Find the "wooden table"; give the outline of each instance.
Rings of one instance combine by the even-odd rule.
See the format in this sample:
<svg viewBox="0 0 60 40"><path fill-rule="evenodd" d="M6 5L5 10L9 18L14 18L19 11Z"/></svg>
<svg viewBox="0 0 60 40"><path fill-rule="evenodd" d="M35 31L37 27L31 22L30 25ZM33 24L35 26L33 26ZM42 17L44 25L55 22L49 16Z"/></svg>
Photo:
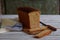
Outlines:
<svg viewBox="0 0 60 40"><path fill-rule="evenodd" d="M37 39L32 37L35 35L29 35L23 32L12 32L0 33L0 40L60 40L60 15L41 15L40 18L41 21L45 23L53 26L57 28L57 31L55 32L53 32L48 36L41 38ZM13 18L11 19L18 17L17 15L4 15L0 17L5 18Z"/></svg>

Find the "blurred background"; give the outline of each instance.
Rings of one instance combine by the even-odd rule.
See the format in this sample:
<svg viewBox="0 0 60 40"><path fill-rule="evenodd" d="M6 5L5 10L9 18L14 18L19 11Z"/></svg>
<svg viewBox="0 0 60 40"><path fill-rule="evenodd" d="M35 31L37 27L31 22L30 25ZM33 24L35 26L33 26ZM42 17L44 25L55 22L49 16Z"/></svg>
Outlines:
<svg viewBox="0 0 60 40"><path fill-rule="evenodd" d="M17 8L20 7L26 7L26 6L35 8L40 10L42 15L59 15L59 0L0 0L0 6L1 4L0 8L1 6L0 10L1 8L1 13L7 15L12 15L10 14L14 15L17 14Z"/></svg>

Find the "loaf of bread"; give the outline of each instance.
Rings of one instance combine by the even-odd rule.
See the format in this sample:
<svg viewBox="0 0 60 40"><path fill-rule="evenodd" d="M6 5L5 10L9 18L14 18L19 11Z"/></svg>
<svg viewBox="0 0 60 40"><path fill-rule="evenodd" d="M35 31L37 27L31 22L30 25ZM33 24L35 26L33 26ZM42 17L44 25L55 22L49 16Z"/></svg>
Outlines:
<svg viewBox="0 0 60 40"><path fill-rule="evenodd" d="M40 18L40 11L36 9L29 7L19 7L18 10L19 22L21 22L23 26L23 30L24 32L33 34L34 32L34 34L38 31L36 30L40 30L40 22L39 24Z"/></svg>

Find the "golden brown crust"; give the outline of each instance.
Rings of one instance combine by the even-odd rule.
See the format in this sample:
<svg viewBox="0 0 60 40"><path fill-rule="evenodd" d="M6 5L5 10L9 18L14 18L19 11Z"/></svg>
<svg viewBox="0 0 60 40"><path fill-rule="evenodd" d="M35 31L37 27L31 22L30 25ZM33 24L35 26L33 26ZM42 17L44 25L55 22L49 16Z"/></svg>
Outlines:
<svg viewBox="0 0 60 40"><path fill-rule="evenodd" d="M35 35L34 38L41 38L48 35L53 31L51 30L47 29Z"/></svg>

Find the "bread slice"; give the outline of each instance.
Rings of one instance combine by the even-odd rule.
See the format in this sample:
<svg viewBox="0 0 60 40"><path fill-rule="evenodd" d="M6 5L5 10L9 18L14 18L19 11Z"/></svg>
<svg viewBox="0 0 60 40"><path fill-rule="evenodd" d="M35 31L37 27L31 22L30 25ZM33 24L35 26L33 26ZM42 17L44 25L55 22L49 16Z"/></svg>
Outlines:
<svg viewBox="0 0 60 40"><path fill-rule="evenodd" d="M34 38L41 38L48 35L53 31L49 29L47 29L35 35Z"/></svg>

